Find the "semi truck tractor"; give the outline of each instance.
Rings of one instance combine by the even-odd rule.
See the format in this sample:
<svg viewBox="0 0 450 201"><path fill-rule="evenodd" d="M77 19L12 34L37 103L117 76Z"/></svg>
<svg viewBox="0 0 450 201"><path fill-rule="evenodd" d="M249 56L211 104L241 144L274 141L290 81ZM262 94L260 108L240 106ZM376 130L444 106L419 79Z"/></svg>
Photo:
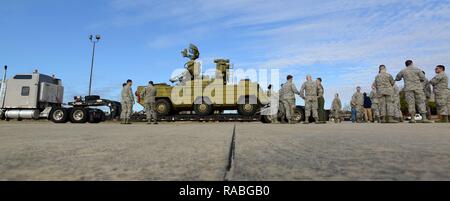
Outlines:
<svg viewBox="0 0 450 201"><path fill-rule="evenodd" d="M39 73L37 70L30 74L19 74L15 75L10 79L6 80L7 65L5 66L3 78L1 82L0 99L0 119L7 120L15 119L19 120L28 119L47 119L57 123L65 123L69 121L73 123L98 123L108 119L113 119L118 117L121 107L119 102L103 99L98 96L88 96L84 97L78 96L74 97L74 101L67 104L63 104L64 90L62 80L55 77ZM102 109L98 109L105 105L110 110L105 113Z"/></svg>

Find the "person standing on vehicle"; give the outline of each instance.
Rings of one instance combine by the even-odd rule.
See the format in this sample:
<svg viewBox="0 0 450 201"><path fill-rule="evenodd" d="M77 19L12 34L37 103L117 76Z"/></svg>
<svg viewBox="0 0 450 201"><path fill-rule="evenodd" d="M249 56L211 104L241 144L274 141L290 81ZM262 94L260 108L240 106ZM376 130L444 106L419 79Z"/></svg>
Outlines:
<svg viewBox="0 0 450 201"><path fill-rule="evenodd" d="M300 90L300 96L305 102L305 124L309 124L309 118L312 112L312 115L314 119L316 124L319 123L318 112L318 94L319 88L317 84L317 82L313 81L311 76L307 74L306 78L306 82L304 82Z"/></svg>
<svg viewBox="0 0 450 201"><path fill-rule="evenodd" d="M131 124L130 121L130 117L133 110L134 100L134 96L132 90L132 80L127 80L127 84L123 88L121 94L122 102L121 100L122 106L121 117L122 121L121 124Z"/></svg>
<svg viewBox="0 0 450 201"><path fill-rule="evenodd" d="M332 103L331 112L333 116L335 124L336 123L340 123L340 113L342 109L342 106L341 101L339 97L339 94L336 94L334 99Z"/></svg>
<svg viewBox="0 0 450 201"><path fill-rule="evenodd" d="M286 117L288 119L288 123L293 124L294 122L292 118L293 117L296 106L295 94L296 94L300 95L299 91L298 91L293 82L293 76L288 74L287 78L287 82L284 84L283 89L283 95L282 100L285 111Z"/></svg>
<svg viewBox="0 0 450 201"><path fill-rule="evenodd" d="M148 124L150 124L152 123L152 119L154 120L154 124L158 124L158 120L156 111L156 107L155 105L156 101L155 99L157 91L155 86L154 85L153 81L150 81L147 87L144 92L144 100L145 108Z"/></svg>

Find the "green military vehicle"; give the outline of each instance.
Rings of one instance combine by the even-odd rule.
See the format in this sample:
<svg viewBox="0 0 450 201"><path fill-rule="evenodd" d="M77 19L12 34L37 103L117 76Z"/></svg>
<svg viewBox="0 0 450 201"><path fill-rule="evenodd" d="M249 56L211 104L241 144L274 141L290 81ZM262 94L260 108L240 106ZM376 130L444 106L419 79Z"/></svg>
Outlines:
<svg viewBox="0 0 450 201"><path fill-rule="evenodd" d="M190 59L185 65L186 71L179 76L170 81L178 83L172 86L165 83L155 84L157 90L156 101L156 111L158 116L162 117L180 114L194 114L200 116L207 116L217 114L221 114L226 110L230 110L237 111L239 115L248 117L253 116L258 113L261 106L268 104L269 100L266 93L260 87L258 83L253 82L248 79L241 80L238 84L229 84L230 74L230 61L226 59L218 59L214 61L216 65L216 70L215 77L211 78L201 75L200 63L196 61L200 54L197 47L191 44L190 48L186 49L182 52L183 56ZM136 91L138 103L144 106L144 101L142 95L146 86L139 86Z"/></svg>

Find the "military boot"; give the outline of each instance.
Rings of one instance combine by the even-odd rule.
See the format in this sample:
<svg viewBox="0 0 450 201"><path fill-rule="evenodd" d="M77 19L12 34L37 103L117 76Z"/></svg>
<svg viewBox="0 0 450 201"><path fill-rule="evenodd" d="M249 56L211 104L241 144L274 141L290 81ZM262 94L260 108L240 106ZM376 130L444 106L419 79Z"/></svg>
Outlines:
<svg viewBox="0 0 450 201"><path fill-rule="evenodd" d="M147 122L147 124L152 124L152 120L150 118Z"/></svg>
<svg viewBox="0 0 450 201"><path fill-rule="evenodd" d="M420 115L422 115L422 121L420 122L425 123L432 123L432 121L428 120L426 117L426 113Z"/></svg>
<svg viewBox="0 0 450 201"><path fill-rule="evenodd" d="M381 120L379 116L376 116L375 119L376 124L377 123L381 123Z"/></svg>
<svg viewBox="0 0 450 201"><path fill-rule="evenodd" d="M125 119L121 119L121 123L119 124L125 124Z"/></svg>
<svg viewBox="0 0 450 201"><path fill-rule="evenodd" d="M131 123L129 118L128 117L125 121L125 124L133 124Z"/></svg>
<svg viewBox="0 0 450 201"><path fill-rule="evenodd" d="M303 124L309 124L310 122L309 121L309 117L305 117L305 122L304 120Z"/></svg>
<svg viewBox="0 0 450 201"><path fill-rule="evenodd" d="M385 116L381 116L380 119L380 123L387 123L386 120Z"/></svg>
<svg viewBox="0 0 450 201"><path fill-rule="evenodd" d="M441 119L438 121L435 122L437 123L449 123L448 115L441 115Z"/></svg>
<svg viewBox="0 0 450 201"><path fill-rule="evenodd" d="M387 122L388 123L400 123L396 120L394 120L394 118L395 117L389 116Z"/></svg>
<svg viewBox="0 0 450 201"><path fill-rule="evenodd" d="M318 118L314 118L315 124L320 124L321 122L320 123Z"/></svg>

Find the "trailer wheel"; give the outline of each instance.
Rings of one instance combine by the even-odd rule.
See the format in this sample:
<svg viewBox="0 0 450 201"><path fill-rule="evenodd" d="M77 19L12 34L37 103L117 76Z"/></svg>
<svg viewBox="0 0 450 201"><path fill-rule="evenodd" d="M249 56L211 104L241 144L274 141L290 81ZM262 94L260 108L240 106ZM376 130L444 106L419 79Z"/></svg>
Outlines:
<svg viewBox="0 0 450 201"><path fill-rule="evenodd" d="M50 118L52 122L57 123L66 123L68 119L68 111L66 109L62 108L55 108L57 109L53 109L53 110L50 114Z"/></svg>
<svg viewBox="0 0 450 201"><path fill-rule="evenodd" d="M82 108L73 108L71 112L70 113L69 117L71 122L74 123L86 123L88 119L88 113L86 109Z"/></svg>

